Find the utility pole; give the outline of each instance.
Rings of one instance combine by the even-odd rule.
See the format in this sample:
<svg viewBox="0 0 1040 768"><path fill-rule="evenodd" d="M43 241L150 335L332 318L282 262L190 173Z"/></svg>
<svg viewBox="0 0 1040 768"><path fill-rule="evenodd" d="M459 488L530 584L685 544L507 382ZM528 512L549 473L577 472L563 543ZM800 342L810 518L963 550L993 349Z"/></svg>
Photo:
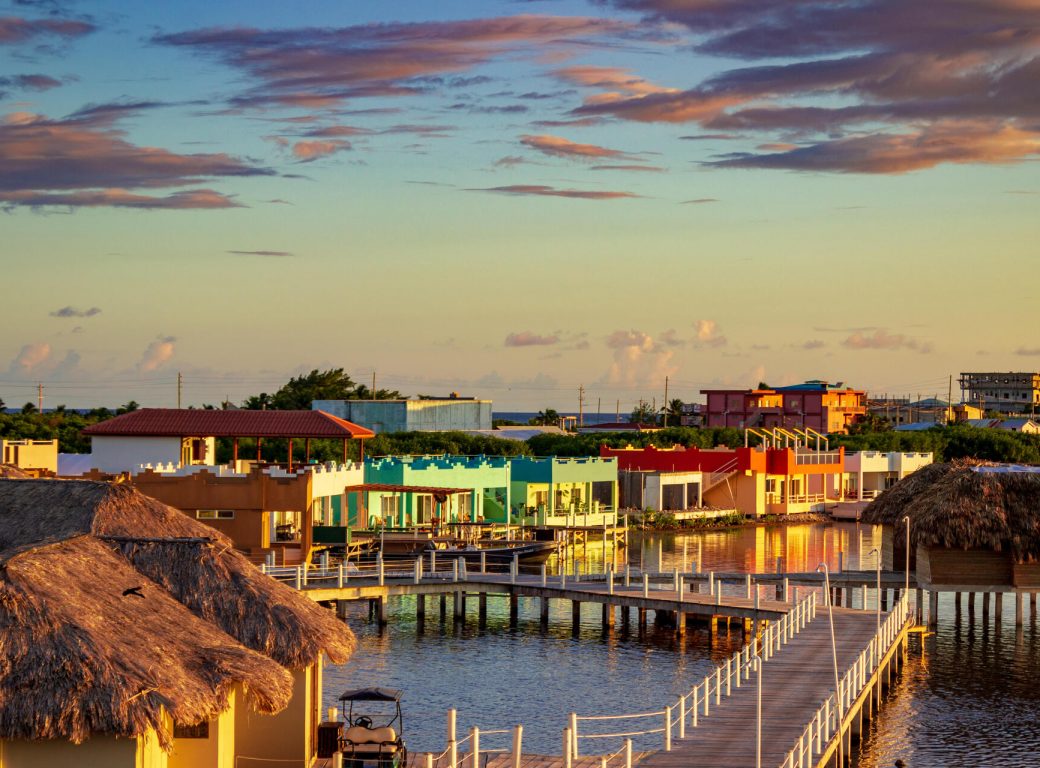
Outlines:
<svg viewBox="0 0 1040 768"><path fill-rule="evenodd" d="M373 371L372 376L372 382L371 399L376 400L376 373L377 372Z"/></svg>
<svg viewBox="0 0 1040 768"><path fill-rule="evenodd" d="M616 408L615 423L621 422L620 421L620 401L619 398L616 402Z"/></svg>
<svg viewBox="0 0 1040 768"><path fill-rule="evenodd" d="M597 397L597 424L601 422L601 417L600 419L601 411L601 397Z"/></svg>
<svg viewBox="0 0 1040 768"><path fill-rule="evenodd" d="M181 372L178 371L177 376L177 407L179 410L182 406L182 398L183 378Z"/></svg>
<svg viewBox="0 0 1040 768"><path fill-rule="evenodd" d="M665 378L664 398L663 417L663 427L667 429L668 423L668 415L669 401L668 396L669 382L669 378L667 375Z"/></svg>
<svg viewBox="0 0 1040 768"><path fill-rule="evenodd" d="M579 428L583 426L583 417L584 395L585 391L583 385L579 385L579 419L578 424Z"/></svg>
<svg viewBox="0 0 1040 768"><path fill-rule="evenodd" d="M952 386L952 374L949 375L948 394L947 417L947 425L953 421Z"/></svg>
<svg viewBox="0 0 1040 768"><path fill-rule="evenodd" d="M42 382L38 382L37 388L38 390L38 412L43 413L43 387Z"/></svg>

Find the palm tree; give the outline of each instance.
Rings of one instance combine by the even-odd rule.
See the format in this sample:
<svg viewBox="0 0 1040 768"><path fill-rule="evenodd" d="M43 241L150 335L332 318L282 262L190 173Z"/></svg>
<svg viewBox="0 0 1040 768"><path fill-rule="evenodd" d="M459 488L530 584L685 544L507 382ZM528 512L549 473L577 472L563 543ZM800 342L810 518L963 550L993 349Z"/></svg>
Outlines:
<svg viewBox="0 0 1040 768"><path fill-rule="evenodd" d="M530 420L531 425L554 426L558 425L560 418L559 414L555 409L547 408L538 412L538 414Z"/></svg>

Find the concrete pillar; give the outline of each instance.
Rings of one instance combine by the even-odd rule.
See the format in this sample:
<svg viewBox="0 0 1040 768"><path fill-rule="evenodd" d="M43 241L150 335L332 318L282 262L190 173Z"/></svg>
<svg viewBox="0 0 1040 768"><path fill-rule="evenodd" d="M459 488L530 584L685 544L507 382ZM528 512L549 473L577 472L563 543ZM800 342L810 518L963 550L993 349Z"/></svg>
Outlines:
<svg viewBox="0 0 1040 768"><path fill-rule="evenodd" d="M1018 628L1024 625L1023 617L1023 593L1019 591L1015 591L1015 624Z"/></svg>
<svg viewBox="0 0 1040 768"><path fill-rule="evenodd" d="M387 624L386 609L386 597L378 597L376 603L377 622L380 626L384 626Z"/></svg>
<svg viewBox="0 0 1040 768"><path fill-rule="evenodd" d="M918 588L916 591L916 610L917 620L919 625L923 624L924 620L924 598L925 590Z"/></svg>
<svg viewBox="0 0 1040 768"><path fill-rule="evenodd" d="M454 619L464 621L465 619L465 593L461 591L456 591L454 594L454 609L453 613Z"/></svg>
<svg viewBox="0 0 1040 768"><path fill-rule="evenodd" d="M347 607L349 604L349 602L345 600L337 600L335 604L336 604L336 614L338 618L342 619L346 619L347 615Z"/></svg>
<svg viewBox="0 0 1040 768"><path fill-rule="evenodd" d="M417 621L421 622L425 620L426 608L426 594L416 594L416 613Z"/></svg>
<svg viewBox="0 0 1040 768"><path fill-rule="evenodd" d="M603 628L606 630L613 628L615 625L615 616L614 607L609 604L603 604L602 609Z"/></svg>
<svg viewBox="0 0 1040 768"><path fill-rule="evenodd" d="M631 610L629 606L622 606L620 610L621 612L621 618L623 626L628 626L630 623L630 616Z"/></svg>
<svg viewBox="0 0 1040 768"><path fill-rule="evenodd" d="M645 632L647 625L647 610L644 608L638 608L638 628L640 633Z"/></svg>
<svg viewBox="0 0 1040 768"><path fill-rule="evenodd" d="M931 591L929 597L929 613L928 626L932 628L936 628L938 621L938 601L939 595L937 591Z"/></svg>

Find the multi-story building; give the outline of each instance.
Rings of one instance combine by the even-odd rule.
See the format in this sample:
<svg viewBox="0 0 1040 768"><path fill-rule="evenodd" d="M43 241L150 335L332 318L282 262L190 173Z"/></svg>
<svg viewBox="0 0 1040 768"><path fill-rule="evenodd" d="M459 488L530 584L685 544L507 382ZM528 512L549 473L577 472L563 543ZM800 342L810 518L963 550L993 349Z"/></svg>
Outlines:
<svg viewBox="0 0 1040 768"><path fill-rule="evenodd" d="M1040 411L1040 373L1030 372L979 372L965 373L961 372L959 381L962 392L962 399L985 410L991 410L1003 413L1015 412L1019 413Z"/></svg>
<svg viewBox="0 0 1040 768"><path fill-rule="evenodd" d="M704 414L704 425L709 427L756 428L809 428L822 433L835 433L846 432L849 426L859 420L866 414L865 391L845 387L842 382L832 385L825 381L813 380L798 385L748 390L700 390L707 398Z"/></svg>
<svg viewBox="0 0 1040 768"><path fill-rule="evenodd" d="M6 440L0 439L0 464L9 465L33 474L42 475L52 475L56 473L58 468L58 440Z"/></svg>

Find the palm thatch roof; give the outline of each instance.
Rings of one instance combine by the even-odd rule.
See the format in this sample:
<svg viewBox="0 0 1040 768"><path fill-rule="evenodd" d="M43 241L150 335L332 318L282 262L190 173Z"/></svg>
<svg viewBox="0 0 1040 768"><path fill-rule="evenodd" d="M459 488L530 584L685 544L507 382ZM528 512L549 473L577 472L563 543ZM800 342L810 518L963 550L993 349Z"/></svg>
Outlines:
<svg viewBox="0 0 1040 768"><path fill-rule="evenodd" d="M8 464L0 464L0 479L6 478L23 479L31 479L33 476L16 466Z"/></svg>
<svg viewBox="0 0 1040 768"><path fill-rule="evenodd" d="M905 547L904 515L911 519L911 545L952 549L985 549L1009 553L1018 562L1040 560L1040 472L1011 471L994 473L997 464L972 460L959 460L954 462L928 465L918 470L878 496L862 513L862 522L894 525L894 549Z"/></svg>
<svg viewBox="0 0 1040 768"><path fill-rule="evenodd" d="M211 622L248 647L268 655L283 666L296 670L314 663L323 652L336 664L347 660L355 648L355 638L349 629L330 612L292 589L264 575L235 549L228 537L125 484L70 480L0 480L0 553L6 549L43 544L85 534L93 535L116 547L138 572L160 585L199 617Z"/></svg>
<svg viewBox="0 0 1040 768"><path fill-rule="evenodd" d="M0 566L0 739L68 739L78 744L96 733L135 737L154 729L163 748L170 748L170 738L164 712L181 724L193 724L213 717L228 707L228 694L236 683L244 686L255 710L268 713L283 710L292 696L292 678L288 671L263 654L248 649L209 622L199 618L161 588L145 579L112 547L90 536L80 536L7 554ZM143 597L122 595L125 588L140 587Z"/></svg>

